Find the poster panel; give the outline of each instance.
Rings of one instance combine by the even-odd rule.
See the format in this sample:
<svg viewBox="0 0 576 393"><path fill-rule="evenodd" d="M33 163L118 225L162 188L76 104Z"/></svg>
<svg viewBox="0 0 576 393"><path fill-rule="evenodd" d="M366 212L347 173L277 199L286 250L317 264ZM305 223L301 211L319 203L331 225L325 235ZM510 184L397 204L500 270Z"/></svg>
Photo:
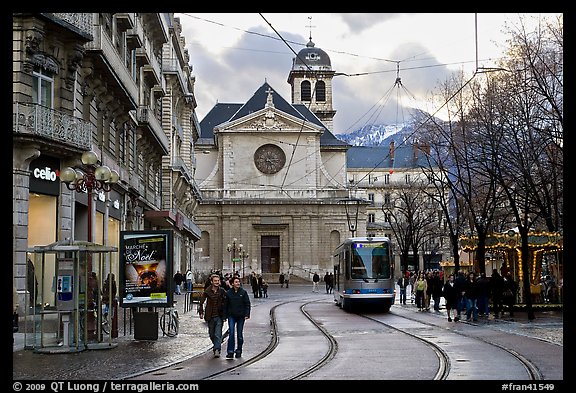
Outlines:
<svg viewBox="0 0 576 393"><path fill-rule="evenodd" d="M173 295L172 283L173 233L169 230L146 230L144 231L120 231L120 283L119 287L120 303L121 307L171 307Z"/></svg>

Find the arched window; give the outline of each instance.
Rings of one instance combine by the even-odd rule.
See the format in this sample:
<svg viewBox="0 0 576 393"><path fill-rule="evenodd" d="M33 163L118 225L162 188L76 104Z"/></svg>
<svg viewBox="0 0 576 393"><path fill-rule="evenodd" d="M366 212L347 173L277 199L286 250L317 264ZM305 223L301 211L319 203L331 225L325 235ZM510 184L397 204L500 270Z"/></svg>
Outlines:
<svg viewBox="0 0 576 393"><path fill-rule="evenodd" d="M311 101L311 83L308 81L303 81L301 84L301 101Z"/></svg>
<svg viewBox="0 0 576 393"><path fill-rule="evenodd" d="M316 101L318 102L322 101L322 102L326 101L326 89L325 82L323 81L318 81L315 86L315 93Z"/></svg>

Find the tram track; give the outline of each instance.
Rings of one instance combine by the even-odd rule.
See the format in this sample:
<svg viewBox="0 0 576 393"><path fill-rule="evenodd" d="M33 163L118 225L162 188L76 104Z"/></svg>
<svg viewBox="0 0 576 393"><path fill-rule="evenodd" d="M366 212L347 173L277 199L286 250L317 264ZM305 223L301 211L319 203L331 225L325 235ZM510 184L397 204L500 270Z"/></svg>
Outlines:
<svg viewBox="0 0 576 393"><path fill-rule="evenodd" d="M433 318L429 315L414 314L408 310L384 313L359 312L349 313L339 310L335 313L329 309L327 300L307 297L270 304L268 309L257 321L259 333L248 340L259 339L260 343L246 358L216 362L208 361L211 356L208 350L196 356L186 368L194 364L195 377L201 380L241 379L256 379L297 380L342 378L347 379L377 379L379 375L368 372L370 363L378 358L360 357L351 365L348 360L356 355L355 348L368 345L371 353L388 358L396 354L385 342L390 339L400 343L400 347L406 345L417 350L418 370L424 378L432 380L474 379L483 374L486 367L494 369L492 376L498 379L503 378L538 380L545 379L536 364L516 345L505 346L504 333L479 327L483 333L493 332L485 336L478 330L473 330L476 325L461 322L457 325L439 324L441 318ZM381 379L404 378L405 369L393 368L379 374ZM177 370L185 368L181 363L166 374L176 377L184 373ZM486 346L479 351L476 343ZM273 374L266 374L264 370L274 370ZM369 320L370 324L362 323L361 319ZM404 345L401 335L407 337ZM487 359L499 359L495 363Z"/></svg>
<svg viewBox="0 0 576 393"><path fill-rule="evenodd" d="M496 347L517 359L524 367L530 380L544 380L542 374L536 365L526 357L514 350L498 343L487 340L480 336L466 333L460 331L452 330L452 333L465 337L480 341L486 344ZM446 360L447 367L445 367L444 373L440 368L438 376L444 375L444 377L439 379L444 379L449 376L450 364L450 359L445 350L425 337L412 333L401 330L389 324L367 315L362 315L363 317L397 330L426 342L433 346L442 353ZM439 329L439 327L433 323L424 321L418 318L409 317L405 315L394 314L392 311L391 313L400 317L406 319L429 326L434 329ZM459 322L463 324L468 322Z"/></svg>

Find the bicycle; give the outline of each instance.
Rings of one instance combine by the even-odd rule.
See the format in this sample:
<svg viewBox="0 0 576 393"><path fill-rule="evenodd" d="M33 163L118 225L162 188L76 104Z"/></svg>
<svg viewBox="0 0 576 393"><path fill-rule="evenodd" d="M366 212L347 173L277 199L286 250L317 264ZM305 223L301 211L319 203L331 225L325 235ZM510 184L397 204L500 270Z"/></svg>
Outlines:
<svg viewBox="0 0 576 393"><path fill-rule="evenodd" d="M179 319L178 312L175 308L173 303L172 307L165 308L163 313L160 318L160 326L163 334L169 337L174 337L178 334L179 326Z"/></svg>

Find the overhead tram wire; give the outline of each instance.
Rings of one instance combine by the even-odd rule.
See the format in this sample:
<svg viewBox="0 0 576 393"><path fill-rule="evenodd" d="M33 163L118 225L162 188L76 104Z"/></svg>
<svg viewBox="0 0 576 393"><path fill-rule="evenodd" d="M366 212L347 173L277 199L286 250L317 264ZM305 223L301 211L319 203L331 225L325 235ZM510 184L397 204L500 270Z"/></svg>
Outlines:
<svg viewBox="0 0 576 393"><path fill-rule="evenodd" d="M297 148L303 131L304 124L308 121L304 118L300 127L295 146L293 147L288 164L281 186L282 191L286 181L289 171ZM305 59L300 58L298 53L294 51L294 50L282 36L262 14L263 13L258 13L262 18L278 36L286 45L295 56L305 65L308 70L312 72L312 70L308 64L303 60ZM311 92L311 98L308 104L308 109L309 111L315 92L315 88ZM290 195L287 192L286 194L292 199ZM310 42L311 40L311 30L310 32Z"/></svg>
<svg viewBox="0 0 576 393"><path fill-rule="evenodd" d="M452 94L438 109L431 114L428 114L427 118L417 126L407 138L400 142L398 146L402 145L419 131L422 126L424 125L431 119L468 85L476 76L479 72L475 72L463 85L459 87L457 91ZM360 179L356 183L354 187L357 188L359 183L363 180L378 168L380 164L389 158L390 154L389 153L381 160L369 171Z"/></svg>

